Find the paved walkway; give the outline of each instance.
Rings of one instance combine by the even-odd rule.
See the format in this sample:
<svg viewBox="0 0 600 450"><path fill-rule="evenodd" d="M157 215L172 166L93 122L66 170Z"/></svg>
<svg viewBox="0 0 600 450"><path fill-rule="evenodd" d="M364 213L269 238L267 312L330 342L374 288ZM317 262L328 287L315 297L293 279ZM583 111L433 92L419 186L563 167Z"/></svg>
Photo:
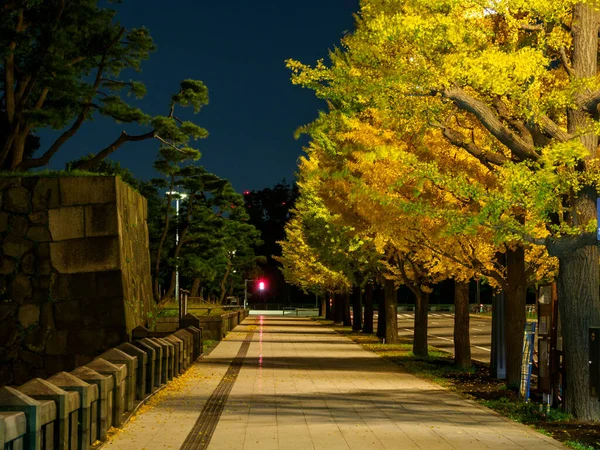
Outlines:
<svg viewBox="0 0 600 450"><path fill-rule="evenodd" d="M524 426L512 422L489 410L439 387L405 373L398 367L361 348L349 340L306 318L262 316L250 316L206 357L159 394L122 430L118 431L105 448L112 450L205 449L218 450L321 449L326 450L349 449L469 449L540 449L564 448L557 442Z"/></svg>

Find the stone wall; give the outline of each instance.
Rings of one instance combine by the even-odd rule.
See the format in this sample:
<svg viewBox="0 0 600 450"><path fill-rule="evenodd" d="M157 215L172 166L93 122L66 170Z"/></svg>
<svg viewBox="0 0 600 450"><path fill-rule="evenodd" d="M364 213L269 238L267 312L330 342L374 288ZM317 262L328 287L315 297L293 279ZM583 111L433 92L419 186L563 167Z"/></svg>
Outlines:
<svg viewBox="0 0 600 450"><path fill-rule="evenodd" d="M115 177L96 176L92 177L28 177L0 178L0 385L22 383L33 377L42 377L86 363L101 352L130 338L131 329L139 325L147 325L152 300L148 243L146 200L141 195Z"/></svg>

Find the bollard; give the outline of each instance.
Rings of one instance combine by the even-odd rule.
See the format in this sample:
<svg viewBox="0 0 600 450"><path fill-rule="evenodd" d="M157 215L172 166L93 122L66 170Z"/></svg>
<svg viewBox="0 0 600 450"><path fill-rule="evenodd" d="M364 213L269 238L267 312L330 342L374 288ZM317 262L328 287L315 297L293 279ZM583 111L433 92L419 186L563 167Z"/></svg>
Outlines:
<svg viewBox="0 0 600 450"><path fill-rule="evenodd" d="M41 378L34 378L16 389L34 399L39 401L44 400L49 400L54 402L56 406L56 415L54 441L54 447L58 450L74 450L77 448L78 420L78 412L80 405L80 398L78 392L69 392L64 390Z"/></svg>
<svg viewBox="0 0 600 450"><path fill-rule="evenodd" d="M161 338L147 338L156 344L162 347L164 358L164 362L167 364L163 370L166 375L166 380L165 382L173 379L174 357L174 348L173 344Z"/></svg>
<svg viewBox="0 0 600 450"><path fill-rule="evenodd" d="M26 418L24 412L0 412L0 449L24 449L24 440L26 432Z"/></svg>
<svg viewBox="0 0 600 450"><path fill-rule="evenodd" d="M138 400L144 400L146 393L146 385L149 381L147 380L148 356L145 351L129 343L123 343L117 347L117 349L133 357L137 358L136 390L136 396ZM150 376L152 376L152 368L150 368Z"/></svg>
<svg viewBox="0 0 600 450"><path fill-rule="evenodd" d="M93 423L92 418L92 412L97 408L98 394L98 386L94 384L90 384L71 374L66 372L60 372L47 379L47 381L66 391L76 392L79 393L80 401L78 435L78 449L83 450L87 450L95 440L95 435L93 441L91 431Z"/></svg>
<svg viewBox="0 0 600 450"><path fill-rule="evenodd" d="M97 358L85 366L101 374L113 376L114 387L112 417L112 426L119 427L123 421L123 416L125 409L126 400L125 400L127 367L123 364L113 364L101 358Z"/></svg>
<svg viewBox="0 0 600 450"><path fill-rule="evenodd" d="M112 425L113 410L114 404L114 378L109 375L103 375L87 367L83 366L72 371L71 374L88 383L96 385L98 390L98 398L96 408L91 410L91 419L90 440L92 444L96 440L105 440L107 436L108 431Z"/></svg>
<svg viewBox="0 0 600 450"><path fill-rule="evenodd" d="M188 331L194 335L195 348L194 355L194 362L201 356L203 352L202 335L202 330L193 326L189 326L184 329Z"/></svg>
<svg viewBox="0 0 600 450"><path fill-rule="evenodd" d="M140 348L148 348L154 351L155 358L154 373L154 387L157 388L162 384L166 384L166 355L163 355L163 350L162 346L147 338L143 338L132 343Z"/></svg>
<svg viewBox="0 0 600 450"><path fill-rule="evenodd" d="M189 331L185 330L179 330L172 334L184 341L185 345L185 349L184 368L187 369L191 365L193 361L194 345L194 337Z"/></svg>
<svg viewBox="0 0 600 450"><path fill-rule="evenodd" d="M175 347L175 370L174 375L178 376L183 373L184 369L183 370L184 354L184 342L180 339L173 335L166 336L164 339L172 343Z"/></svg>
<svg viewBox="0 0 600 450"><path fill-rule="evenodd" d="M125 379L125 384L126 388L125 395L125 411L132 411L135 403L135 394L137 382L137 375L138 361L136 357L131 356L120 350L113 348L103 353L99 357L113 364L125 364L127 367L127 373Z"/></svg>

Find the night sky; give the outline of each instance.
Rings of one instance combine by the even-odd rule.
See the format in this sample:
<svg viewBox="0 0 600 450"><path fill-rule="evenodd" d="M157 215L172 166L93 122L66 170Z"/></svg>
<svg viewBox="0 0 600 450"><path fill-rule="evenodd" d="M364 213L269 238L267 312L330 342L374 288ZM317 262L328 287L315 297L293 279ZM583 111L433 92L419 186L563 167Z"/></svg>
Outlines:
<svg viewBox="0 0 600 450"><path fill-rule="evenodd" d="M209 88L210 102L199 114L179 113L182 118L192 120L209 131L209 138L195 142L204 155L200 161L208 170L230 180L238 191L260 189L274 185L283 178L292 181L298 158L306 141L293 139L295 129L313 120L324 104L310 91L291 84L289 71L283 62L290 57L312 65L318 58L326 58L328 53L353 26L353 15L358 9L358 0L306 0L295 2L283 0L246 1L242 0L216 1L181 0L126 0L117 7L119 21L128 28L144 26L149 29L158 49L142 66L142 73L124 73L124 78L135 78L145 82L148 88L148 95L136 104L150 114L167 114L170 97L178 89L180 80L187 78L202 80ZM109 120L98 117L84 125L77 135L53 158L50 168L63 169L66 161L97 151L116 139L124 125L115 125ZM140 143L126 143L111 157L133 171L138 178L147 179L157 176L152 167L159 143L153 140ZM43 148L49 145L52 133L41 133ZM145 131L136 127L124 129L132 133Z"/></svg>

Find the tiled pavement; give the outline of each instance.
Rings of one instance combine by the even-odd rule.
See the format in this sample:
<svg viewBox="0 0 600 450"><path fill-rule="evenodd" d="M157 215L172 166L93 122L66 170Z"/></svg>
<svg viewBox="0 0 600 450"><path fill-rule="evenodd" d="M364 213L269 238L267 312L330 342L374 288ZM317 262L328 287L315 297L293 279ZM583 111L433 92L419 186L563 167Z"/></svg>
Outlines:
<svg viewBox="0 0 600 450"><path fill-rule="evenodd" d="M264 316L250 316L208 355L157 397L105 446L112 450L137 450L180 449L194 426L205 403L222 378L249 332L253 332L252 340L237 379L231 378L233 384L219 421L207 447L187 445L186 450L207 448L212 450L327 449L433 449L540 449L564 448L559 443L524 426L512 422L489 410L439 387L402 372L400 368L361 348L349 340L306 318Z"/></svg>

